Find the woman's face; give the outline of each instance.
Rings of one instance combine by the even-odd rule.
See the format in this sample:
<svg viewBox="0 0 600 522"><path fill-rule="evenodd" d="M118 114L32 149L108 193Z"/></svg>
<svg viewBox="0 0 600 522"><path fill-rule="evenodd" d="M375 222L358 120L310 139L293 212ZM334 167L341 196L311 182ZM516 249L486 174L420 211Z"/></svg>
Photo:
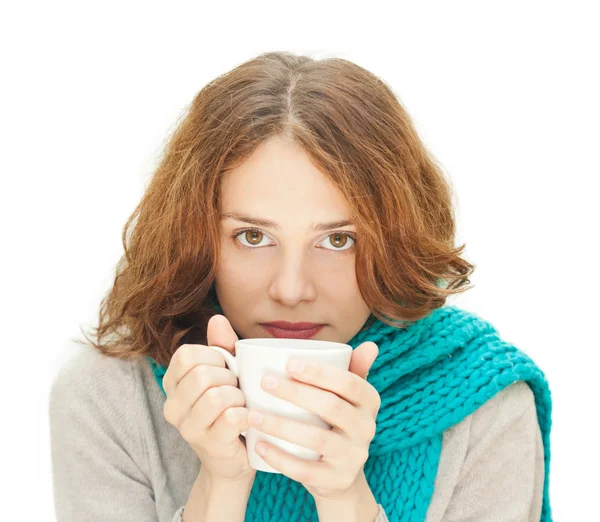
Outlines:
<svg viewBox="0 0 600 522"><path fill-rule="evenodd" d="M246 162L226 173L221 185L221 249L215 287L221 309L238 335L244 338L275 337L260 325L272 321L307 322L327 325L310 338L347 343L360 330L371 314L359 291L355 271L355 226L341 223L350 219L348 208L342 195L311 162L301 146L283 138L275 137L261 144ZM271 222L258 224L245 221L244 217ZM333 222L339 223L320 230L312 227Z"/></svg>

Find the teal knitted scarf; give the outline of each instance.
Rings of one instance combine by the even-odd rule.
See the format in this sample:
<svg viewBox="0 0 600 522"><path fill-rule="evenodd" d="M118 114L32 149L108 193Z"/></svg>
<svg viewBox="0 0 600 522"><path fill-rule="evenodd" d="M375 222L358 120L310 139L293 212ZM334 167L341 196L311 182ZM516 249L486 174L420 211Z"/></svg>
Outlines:
<svg viewBox="0 0 600 522"><path fill-rule="evenodd" d="M458 423L507 386L517 381L526 381L533 392L544 448L545 474L541 520L551 522L549 494L550 433L551 423L551 395L545 375L526 354L501 339L497 330L478 316L454 306L444 306L402 329L391 327L378 320L347 343L355 348L365 341L373 341L379 346L379 354L371 368L367 379L381 395L381 406L376 420L377 430L369 449L369 457L364 466L365 475L376 501L382 505L390 521L424 521L432 495L442 446L443 431ZM318 521L314 499L301 484L283 475L257 471L247 506L245 522L272 521ZM148 357L160 389L166 369Z"/></svg>

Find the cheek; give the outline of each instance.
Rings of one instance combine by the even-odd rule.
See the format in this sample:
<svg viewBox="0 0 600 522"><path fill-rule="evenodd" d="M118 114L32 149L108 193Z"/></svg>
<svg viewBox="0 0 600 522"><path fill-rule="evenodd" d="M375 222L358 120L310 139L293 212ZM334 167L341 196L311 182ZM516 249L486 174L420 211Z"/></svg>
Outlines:
<svg viewBox="0 0 600 522"><path fill-rule="evenodd" d="M332 271L329 274L327 287L329 288L328 294L341 303L341 307L354 310L359 309L365 309L366 305L358 286L354 263L352 262L342 270Z"/></svg>
<svg viewBox="0 0 600 522"><path fill-rule="evenodd" d="M321 266L319 272L319 287L330 299L344 302L351 307L357 298L361 298L356 279L354 264L348 264L348 266L339 266L328 268Z"/></svg>
<svg viewBox="0 0 600 522"><path fill-rule="evenodd" d="M243 290L243 294L253 293L253 290L261 287L261 275L264 274L264 262L260 263L253 259L249 256L245 256L234 248L231 247L227 248L222 248L221 251L217 273L217 282L218 288L221 294L240 296L240 290Z"/></svg>

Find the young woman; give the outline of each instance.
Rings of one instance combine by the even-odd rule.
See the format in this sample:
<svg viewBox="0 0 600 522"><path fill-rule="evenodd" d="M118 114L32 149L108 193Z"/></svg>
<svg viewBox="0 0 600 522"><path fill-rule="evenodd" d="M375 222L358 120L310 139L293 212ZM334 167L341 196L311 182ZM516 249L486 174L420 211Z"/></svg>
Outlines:
<svg viewBox="0 0 600 522"><path fill-rule="evenodd" d="M171 138L153 178L123 232L124 255L118 265L114 286L102 304L96 340L62 367L51 389L50 408L54 493L58 521L346 521L518 521L551 520L548 492L551 410L550 392L544 374L527 355L502 339L490 323L445 301L450 296L467 290L474 267L460 256L464 247L456 248L451 186L419 139L409 117L390 88L368 71L344 59L317 60L284 52L262 54L212 81L199 92ZM236 378L210 344L232 351L237 338L300 337L348 343L354 348L348 372L314 364L281 380L268 392L319 414L333 427L330 431L248 408ZM320 461L304 461L265 443L263 459L281 473L258 472L249 467L243 431L250 426L321 453Z"/></svg>

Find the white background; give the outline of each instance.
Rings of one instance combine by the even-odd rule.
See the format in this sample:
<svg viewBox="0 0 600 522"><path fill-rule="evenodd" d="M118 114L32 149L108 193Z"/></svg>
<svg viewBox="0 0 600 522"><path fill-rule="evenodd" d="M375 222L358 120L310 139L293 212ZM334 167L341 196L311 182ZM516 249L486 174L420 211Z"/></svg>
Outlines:
<svg viewBox="0 0 600 522"><path fill-rule="evenodd" d="M451 179L457 195L458 243L466 242L465 258L476 264L473 289L453 302L490 320L506 339L527 352L547 375L553 395L553 414L550 500L555 520L589 520L597 510L598 433L591 428L598 410L598 212L600 85L598 78L599 21L590 2L505 2L369 2L353 7L349 2L226 3L221 10L173 2L20 2L2 10L0 31L3 79L0 84L2 275L2 331L3 387L2 442L3 520L54 521L47 407L49 386L58 367L79 347L69 341L96 323L100 300L109 289L115 265L122 252L120 231L143 192L165 139L187 104L207 81L265 50L288 50L318 57L337 56L352 60L388 81L413 119L421 137Z"/></svg>

